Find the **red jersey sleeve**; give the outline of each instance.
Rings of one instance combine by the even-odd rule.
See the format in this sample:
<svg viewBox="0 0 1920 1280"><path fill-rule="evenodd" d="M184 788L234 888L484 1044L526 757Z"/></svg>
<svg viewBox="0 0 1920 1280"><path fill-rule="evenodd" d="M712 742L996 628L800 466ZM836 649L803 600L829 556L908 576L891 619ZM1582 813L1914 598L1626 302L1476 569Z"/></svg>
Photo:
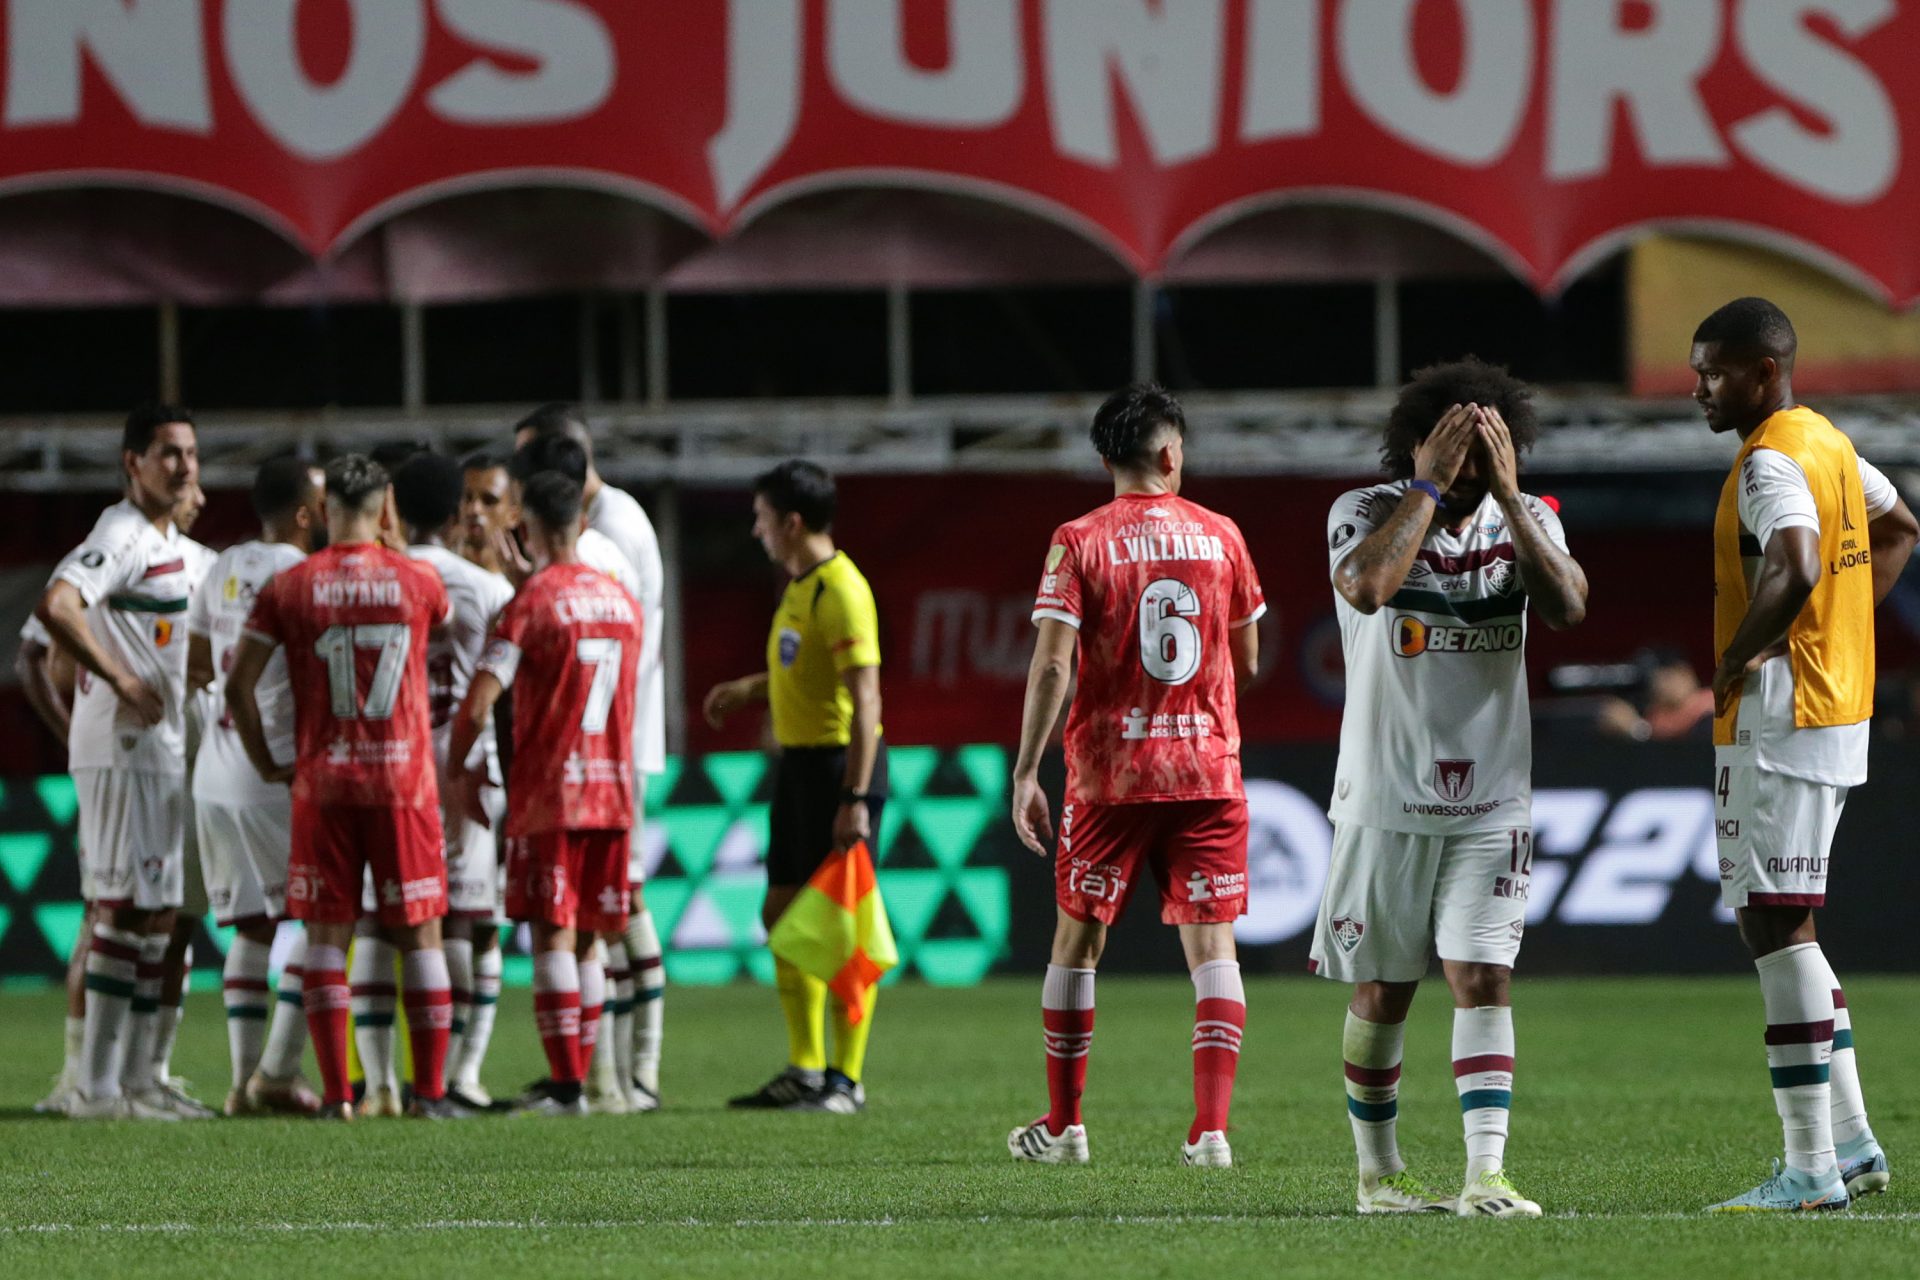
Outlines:
<svg viewBox="0 0 1920 1280"><path fill-rule="evenodd" d="M525 604L526 595L517 595L503 608L478 664L478 670L493 674L504 688L512 688L527 642L529 611Z"/></svg>
<svg viewBox="0 0 1920 1280"><path fill-rule="evenodd" d="M1230 626L1236 628L1256 622L1267 611L1263 591L1243 536L1237 526L1229 524L1234 552L1232 562L1234 576L1231 587Z"/></svg>
<svg viewBox="0 0 1920 1280"><path fill-rule="evenodd" d="M1043 565L1043 572L1031 617L1036 626L1042 619L1054 619L1080 630L1083 618L1083 587L1078 542L1065 525L1055 531Z"/></svg>

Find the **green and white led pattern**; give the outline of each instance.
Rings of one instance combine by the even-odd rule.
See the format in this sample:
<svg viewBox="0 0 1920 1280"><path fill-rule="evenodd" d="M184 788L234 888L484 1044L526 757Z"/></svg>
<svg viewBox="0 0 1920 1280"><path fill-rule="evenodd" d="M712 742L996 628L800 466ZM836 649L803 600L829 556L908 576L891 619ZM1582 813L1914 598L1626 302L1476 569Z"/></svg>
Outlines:
<svg viewBox="0 0 1920 1280"><path fill-rule="evenodd" d="M983 835L1003 810L1008 761L1000 746L976 745L953 749L907 746L889 748L889 796L879 840L878 878L902 958L889 981L911 972L940 986L976 983L1006 954L1011 895L1006 868L977 862ZM718 984L746 975L770 984L773 971L759 920L773 771L771 758L756 751L669 759L666 775L649 781L645 832L650 872L645 895L665 944L669 981L683 984ZM76 854L76 799L70 778L0 779L0 987L58 981L82 921ZM196 953L195 988L217 987L220 958L231 934L209 921ZM509 957L507 979L525 979L525 958Z"/></svg>

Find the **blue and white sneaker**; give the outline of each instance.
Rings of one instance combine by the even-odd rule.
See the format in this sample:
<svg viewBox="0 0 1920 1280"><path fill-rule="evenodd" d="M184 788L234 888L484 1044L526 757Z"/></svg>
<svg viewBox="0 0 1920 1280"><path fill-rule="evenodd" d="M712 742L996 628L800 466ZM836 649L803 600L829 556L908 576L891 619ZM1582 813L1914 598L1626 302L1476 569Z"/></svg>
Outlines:
<svg viewBox="0 0 1920 1280"><path fill-rule="evenodd" d="M1747 1193L1708 1207L1708 1212L1789 1212L1846 1210L1850 1202L1846 1186L1837 1170L1821 1178L1786 1167L1777 1158L1773 1163L1773 1175Z"/></svg>
<svg viewBox="0 0 1920 1280"><path fill-rule="evenodd" d="M1839 1156L1839 1175L1850 1198L1885 1192L1890 1184L1889 1166L1884 1153L1875 1141L1868 1137L1854 1152L1842 1151Z"/></svg>

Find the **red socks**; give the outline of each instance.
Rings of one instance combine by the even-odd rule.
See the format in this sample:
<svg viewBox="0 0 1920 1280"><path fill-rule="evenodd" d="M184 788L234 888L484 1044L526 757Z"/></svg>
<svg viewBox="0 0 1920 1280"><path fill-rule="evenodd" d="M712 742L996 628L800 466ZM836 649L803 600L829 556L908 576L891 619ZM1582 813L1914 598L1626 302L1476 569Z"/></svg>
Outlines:
<svg viewBox="0 0 1920 1280"><path fill-rule="evenodd" d="M578 963L572 952L550 951L536 954L534 969L534 1004L536 1025L548 1060L551 1078L558 1083L579 1083L583 1078L583 1063L580 1052L581 1004Z"/></svg>
<svg viewBox="0 0 1920 1280"><path fill-rule="evenodd" d="M1069 1126L1082 1123L1080 1100L1084 1089L1094 1021L1094 969L1071 969L1049 963L1043 986L1043 1005L1049 1098L1048 1131L1057 1136Z"/></svg>
<svg viewBox="0 0 1920 1280"><path fill-rule="evenodd" d="M1193 1057L1195 1116L1186 1141L1193 1143L1206 1131L1226 1132L1246 1015L1243 984L1237 960L1218 960L1204 963L1193 971L1196 999Z"/></svg>
<svg viewBox="0 0 1920 1280"><path fill-rule="evenodd" d="M413 1059L413 1089L416 1097L429 1100L444 1097L444 1071L452 1020L452 993L444 952L438 947L407 952L403 960L403 998Z"/></svg>
<svg viewBox="0 0 1920 1280"><path fill-rule="evenodd" d="M348 1071L351 996L346 973L346 956L341 948L309 945L305 967L303 1004L323 1086L324 1102L331 1107L352 1101Z"/></svg>

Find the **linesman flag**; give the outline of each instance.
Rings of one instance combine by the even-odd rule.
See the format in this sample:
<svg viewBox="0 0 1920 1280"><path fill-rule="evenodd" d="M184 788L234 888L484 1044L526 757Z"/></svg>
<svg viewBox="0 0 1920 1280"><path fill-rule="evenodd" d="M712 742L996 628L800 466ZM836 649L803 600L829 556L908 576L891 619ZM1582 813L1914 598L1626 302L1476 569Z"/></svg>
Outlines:
<svg viewBox="0 0 1920 1280"><path fill-rule="evenodd" d="M871 856L864 840L847 849L830 855L793 900L769 934L768 945L773 954L825 983L846 1008L849 1021L857 1023L865 1016L865 992L900 959L878 888Z"/></svg>

